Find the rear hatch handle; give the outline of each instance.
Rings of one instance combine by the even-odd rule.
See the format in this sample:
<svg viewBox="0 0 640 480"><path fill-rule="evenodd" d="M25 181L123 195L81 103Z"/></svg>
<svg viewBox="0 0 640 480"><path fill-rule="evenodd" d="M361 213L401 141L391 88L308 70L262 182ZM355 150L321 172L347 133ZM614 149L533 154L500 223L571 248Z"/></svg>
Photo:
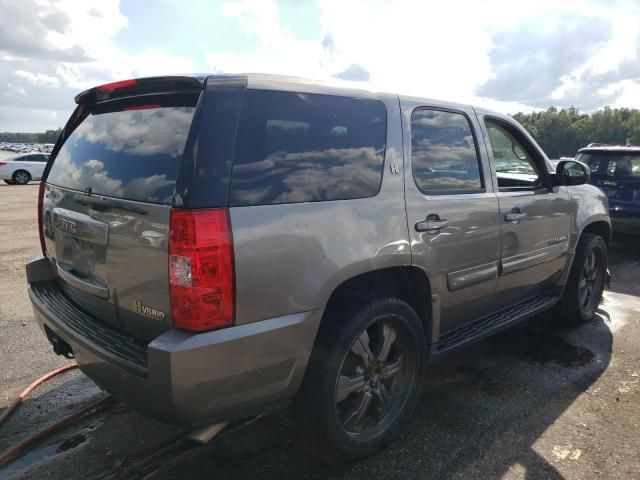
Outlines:
<svg viewBox="0 0 640 480"><path fill-rule="evenodd" d="M96 280L88 278L81 278L74 274L69 266L64 264L58 263L57 268L58 275L65 281L78 289L104 299L109 299L109 290L107 287Z"/></svg>

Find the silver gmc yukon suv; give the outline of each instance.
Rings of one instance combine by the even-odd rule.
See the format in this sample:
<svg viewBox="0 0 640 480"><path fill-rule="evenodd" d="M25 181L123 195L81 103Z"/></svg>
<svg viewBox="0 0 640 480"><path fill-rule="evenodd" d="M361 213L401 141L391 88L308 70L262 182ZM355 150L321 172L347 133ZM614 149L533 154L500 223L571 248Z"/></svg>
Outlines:
<svg viewBox="0 0 640 480"><path fill-rule="evenodd" d="M397 435L410 421L420 393L421 375L427 362L553 307L556 322L575 325L593 319L608 279L607 260L610 226L606 195L589 184L589 168L578 161L561 161L555 170L530 135L510 117L470 106L399 95L376 93L292 78L252 75L172 76L120 81L90 89L76 96L77 106L54 149L40 187L38 210L42 255L26 264L29 292L36 318L57 354L75 358L83 372L102 387L141 412L169 422L203 425L280 409L289 405L303 432L340 456L366 456Z"/></svg>

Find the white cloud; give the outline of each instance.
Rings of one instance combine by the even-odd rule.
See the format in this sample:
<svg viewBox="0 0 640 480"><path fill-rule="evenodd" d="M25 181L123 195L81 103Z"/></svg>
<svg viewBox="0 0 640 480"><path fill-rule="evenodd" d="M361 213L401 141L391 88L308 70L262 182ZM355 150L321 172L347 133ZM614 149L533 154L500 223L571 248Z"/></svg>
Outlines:
<svg viewBox="0 0 640 480"><path fill-rule="evenodd" d="M31 131L63 126L74 107L73 96L80 91L100 84L119 79L170 73L192 72L196 70L194 61L156 48L148 48L136 53L124 51L116 45L115 36L128 25L128 19L121 13L119 0L85 0L79 3L74 0L26 0L19 2L0 1L0 18L4 31L7 24L20 36L29 25L29 33L36 36L34 45L9 41L0 43L0 84L8 85L0 98L0 107L12 107L14 112L24 117L25 121L17 121L8 130L15 131L22 130L25 123L31 125ZM61 120L59 114L34 116L27 112L48 107L58 110L62 105L68 109ZM20 19L20 25L11 27L11 18L5 19L7 15ZM60 87L65 87L56 92L49 90Z"/></svg>
<svg viewBox="0 0 640 480"><path fill-rule="evenodd" d="M14 75L25 79L34 85L38 85L52 87L58 87L60 83L59 79L54 76L48 75L41 73L34 73L23 70L16 70Z"/></svg>
<svg viewBox="0 0 640 480"><path fill-rule="evenodd" d="M282 10L294 7L290 3L273 0L229 0L208 6L214 30L221 21L231 33L227 42L211 48L203 46L206 36L194 39L191 54L176 55L157 47L131 51L120 47L115 37L130 25L118 0L0 0L0 84L5 86L0 95L0 107L22 108L26 119L28 109L45 108L58 112L55 117L39 115L43 123L54 117L57 125L34 122L42 128L60 127L59 112L73 109L73 95L83 89L118 79L160 74L199 71L277 73L323 79L337 76L347 79L367 80L371 88L487 106L504 112L525 111L553 104L562 106L573 104L584 109L598 108L606 103L640 108L640 3L636 0L541 0L525 3L502 0L426 2L422 0L386 1L350 0L319 0L305 7L314 18L303 25L288 25ZM167 33L171 18L157 28L158 42L167 35L196 35L191 31ZM580 40L596 27L601 37L582 50ZM496 58L496 48L506 48L505 42L511 42L513 49L505 58ZM597 19L582 29L569 28L579 19ZM571 41L563 36L569 31L577 31ZM301 37L300 28L314 29ZM570 61L558 60L563 52ZM189 15L187 7L175 4ZM490 81L495 88L485 88Z"/></svg>
<svg viewBox="0 0 640 480"><path fill-rule="evenodd" d="M640 22L640 4L631 0L543 0L524 4L508 0L427 2L416 0L383 3L360 0L316 0L322 34L313 42L301 40L282 22L276 1L237 0L224 3L220 10L231 20L235 20L246 37L260 40L262 47L257 52L239 56L229 48L205 52L209 66L218 72L256 71L324 78L358 67L360 78L368 78L371 88L477 104L504 111L527 111L557 102L569 102L588 109L596 108L614 97L593 98L588 89L591 75L615 71L623 62L638 61ZM563 36L574 20L600 18L602 30L612 32L607 41L591 43L585 60L579 59L576 67L562 68L564 62L556 60L556 65L545 67L554 81L547 80L549 87L537 84L543 71L530 71L528 86L537 97L499 100L500 96L483 98L476 92L498 74L491 55L501 34L513 32L514 38L526 30L540 33L532 41L543 41L547 38L555 38L555 44L548 48L543 44L522 45L521 56L515 50L507 60L517 69L529 47L540 49L536 54L542 66L562 52ZM640 101L625 93L636 82L629 82L620 88L624 99L633 101L629 106L640 107ZM589 32L586 27L576 33L576 38Z"/></svg>
<svg viewBox="0 0 640 480"><path fill-rule="evenodd" d="M11 97L20 96L25 96L26 92L24 88L23 87L19 85L15 85L11 83L7 83L6 86L6 90L3 94L3 95Z"/></svg>

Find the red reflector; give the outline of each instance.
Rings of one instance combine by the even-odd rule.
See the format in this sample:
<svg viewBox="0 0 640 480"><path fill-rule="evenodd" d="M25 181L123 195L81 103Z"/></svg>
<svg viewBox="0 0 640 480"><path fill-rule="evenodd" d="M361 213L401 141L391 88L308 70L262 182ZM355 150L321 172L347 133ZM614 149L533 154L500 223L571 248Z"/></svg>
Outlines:
<svg viewBox="0 0 640 480"><path fill-rule="evenodd" d="M96 90L100 93L108 94L118 89L130 88L134 88L137 84L135 79L126 80L118 81L101 85L96 87Z"/></svg>
<svg viewBox="0 0 640 480"><path fill-rule="evenodd" d="M131 106L125 107L124 111L135 110L141 110L152 109L161 108L161 104L150 104L146 105L141 105Z"/></svg>
<svg viewBox="0 0 640 480"><path fill-rule="evenodd" d="M229 326L233 323L235 306L233 248L229 217L227 209L201 210L188 210L172 209L170 221L169 264L170 294L173 322L177 328L197 332Z"/></svg>
<svg viewBox="0 0 640 480"><path fill-rule="evenodd" d="M38 229L41 248L42 253L46 255L46 247L44 234L43 213L43 200L45 189L45 183L41 181L39 187L37 206Z"/></svg>

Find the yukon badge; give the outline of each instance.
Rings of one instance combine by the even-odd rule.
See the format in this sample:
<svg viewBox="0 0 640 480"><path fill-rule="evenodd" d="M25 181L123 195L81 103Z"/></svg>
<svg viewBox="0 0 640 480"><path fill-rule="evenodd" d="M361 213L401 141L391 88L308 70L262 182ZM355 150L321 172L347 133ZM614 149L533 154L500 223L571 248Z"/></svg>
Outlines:
<svg viewBox="0 0 640 480"><path fill-rule="evenodd" d="M143 304L139 301L133 299L133 304L135 312L142 315L152 318L156 319L161 320L165 319L166 315L164 312Z"/></svg>

